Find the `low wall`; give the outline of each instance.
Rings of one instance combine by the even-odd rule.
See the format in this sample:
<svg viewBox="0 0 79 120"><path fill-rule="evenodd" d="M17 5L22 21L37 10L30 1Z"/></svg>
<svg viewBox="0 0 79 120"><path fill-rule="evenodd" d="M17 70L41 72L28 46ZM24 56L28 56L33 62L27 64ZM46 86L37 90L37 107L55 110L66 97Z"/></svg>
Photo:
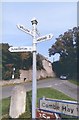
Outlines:
<svg viewBox="0 0 79 120"><path fill-rule="evenodd" d="M47 71L42 69L43 70L38 70L37 73L37 78L38 80L44 78L50 77L54 77L55 75L52 70L52 72L49 71L48 73ZM32 80L32 70L27 70L29 71L24 70L20 70L20 78L22 81L25 77L26 79L27 80Z"/></svg>
<svg viewBox="0 0 79 120"><path fill-rule="evenodd" d="M24 77L25 78L27 79L25 81L28 82L32 80L32 70L27 70L29 71L25 70L20 70L20 79L16 79L6 80L0 80L0 86L7 85L5 84L9 85L10 84L23 83L24 81ZM43 70L38 70L37 73L37 80L49 77L55 77L55 75L53 71L46 72L48 71L41 69Z"/></svg>

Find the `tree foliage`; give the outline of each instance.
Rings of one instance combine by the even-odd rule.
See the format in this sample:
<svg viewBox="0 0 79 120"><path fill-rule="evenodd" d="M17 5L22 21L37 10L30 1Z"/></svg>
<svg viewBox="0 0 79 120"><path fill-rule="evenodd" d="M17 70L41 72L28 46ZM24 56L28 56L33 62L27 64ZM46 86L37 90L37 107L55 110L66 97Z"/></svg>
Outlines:
<svg viewBox="0 0 79 120"><path fill-rule="evenodd" d="M2 47L2 79L6 79L7 80L12 78L13 70L13 68L16 68L15 73L15 78L19 78L19 74L20 76L19 71L19 69L18 71L20 64L20 59L18 58L20 58L19 54L14 53L10 53L8 49L10 48L8 47L10 47L8 43L6 43L2 44L4 43L0 44Z"/></svg>
<svg viewBox="0 0 79 120"><path fill-rule="evenodd" d="M56 38L56 41L54 45L53 44L49 50L49 56L53 55L57 53L61 54L60 55L60 59L58 64L60 64L60 70L56 72L59 72L61 74L65 73L70 75L71 77L74 76L74 78L77 74L77 52L79 45L78 46L79 36L79 27L75 27L72 29L70 29L62 35L62 34L58 36L60 37ZM55 62L54 64L56 65Z"/></svg>
<svg viewBox="0 0 79 120"><path fill-rule="evenodd" d="M15 53L8 52L10 51L8 50L10 46L8 45L10 44L6 43L2 44L4 43L0 44L0 48L2 48L2 79L6 79L7 80L12 78L13 70L13 68L15 68L14 75L15 73L15 78L19 78L20 74L19 71L20 69L27 70L32 69L32 64L33 64L32 60L33 62L33 57L31 52L27 52ZM37 70L39 70L43 69L42 61L42 57L41 59L40 54L37 54Z"/></svg>

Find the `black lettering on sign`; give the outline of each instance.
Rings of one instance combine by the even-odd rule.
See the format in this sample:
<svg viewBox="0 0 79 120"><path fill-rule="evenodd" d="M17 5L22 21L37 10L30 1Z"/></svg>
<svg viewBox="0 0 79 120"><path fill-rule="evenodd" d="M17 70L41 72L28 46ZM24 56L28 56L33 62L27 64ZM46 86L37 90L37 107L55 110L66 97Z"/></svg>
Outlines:
<svg viewBox="0 0 79 120"><path fill-rule="evenodd" d="M51 35L49 35L49 38L51 38Z"/></svg>
<svg viewBox="0 0 79 120"><path fill-rule="evenodd" d="M27 29L24 29L28 32L31 32Z"/></svg>
<svg viewBox="0 0 79 120"><path fill-rule="evenodd" d="M50 105L46 104L46 108L49 108L49 106Z"/></svg>
<svg viewBox="0 0 79 120"><path fill-rule="evenodd" d="M66 112L66 106L62 106L62 111L64 111L65 110Z"/></svg>
<svg viewBox="0 0 79 120"><path fill-rule="evenodd" d="M20 26L20 28L23 28L23 26Z"/></svg>
<svg viewBox="0 0 79 120"><path fill-rule="evenodd" d="M49 108L52 108L52 104L49 104Z"/></svg>
<svg viewBox="0 0 79 120"><path fill-rule="evenodd" d="M79 108L77 106L76 110L77 108L77 112L79 112Z"/></svg>
<svg viewBox="0 0 79 120"><path fill-rule="evenodd" d="M47 36L40 38L36 41L38 41L42 40L47 39Z"/></svg>
<svg viewBox="0 0 79 120"><path fill-rule="evenodd" d="M71 113L73 113L74 109L71 109Z"/></svg>
<svg viewBox="0 0 79 120"><path fill-rule="evenodd" d="M19 27L28 32L31 32L27 29L26 29L22 26Z"/></svg>
<svg viewBox="0 0 79 120"><path fill-rule="evenodd" d="M42 106L45 107L45 103L42 103Z"/></svg>
<svg viewBox="0 0 79 120"><path fill-rule="evenodd" d="M59 110L60 108L58 104L59 103L55 103L54 105L53 103L53 109Z"/></svg>
<svg viewBox="0 0 79 120"><path fill-rule="evenodd" d="M67 111L70 112L70 108L67 108Z"/></svg>

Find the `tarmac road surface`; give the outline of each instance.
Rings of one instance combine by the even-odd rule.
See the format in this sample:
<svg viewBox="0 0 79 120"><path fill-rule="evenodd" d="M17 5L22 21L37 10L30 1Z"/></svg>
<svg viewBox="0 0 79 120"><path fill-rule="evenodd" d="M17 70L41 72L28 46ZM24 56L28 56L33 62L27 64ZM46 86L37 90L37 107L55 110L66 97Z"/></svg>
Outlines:
<svg viewBox="0 0 79 120"><path fill-rule="evenodd" d="M58 78L47 78L49 79L45 79L43 80L37 81L37 88L43 88L48 87L53 88L59 91L60 91L65 94L72 98L74 98L76 101L78 96L77 97L78 92L77 94L78 90L78 89L77 85L73 84L66 80L61 80ZM0 98L4 99L2 98L6 98L10 96L11 96L11 92L14 87L15 86L6 86L2 87L2 97ZM22 85L25 87L26 91L28 91L32 89L32 84L30 81L29 83L19 84Z"/></svg>

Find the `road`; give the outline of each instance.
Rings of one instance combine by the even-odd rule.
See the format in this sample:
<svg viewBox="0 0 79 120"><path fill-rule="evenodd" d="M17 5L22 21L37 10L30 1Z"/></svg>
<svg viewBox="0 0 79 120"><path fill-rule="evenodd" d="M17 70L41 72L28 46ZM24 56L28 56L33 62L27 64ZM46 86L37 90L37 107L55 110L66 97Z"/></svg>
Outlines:
<svg viewBox="0 0 79 120"><path fill-rule="evenodd" d="M49 78L47 79L41 80L37 82L37 87L39 88L43 88L48 87L53 88L59 91L60 91L65 94L71 97L71 98L75 98L73 99L77 100L77 85L75 85L66 80L61 80L57 78ZM2 98L5 98L11 96L12 88L13 90L14 86L6 86L2 87ZM27 91L31 90L32 88L32 84L30 81L29 83L21 84L20 85L24 87L26 90Z"/></svg>

